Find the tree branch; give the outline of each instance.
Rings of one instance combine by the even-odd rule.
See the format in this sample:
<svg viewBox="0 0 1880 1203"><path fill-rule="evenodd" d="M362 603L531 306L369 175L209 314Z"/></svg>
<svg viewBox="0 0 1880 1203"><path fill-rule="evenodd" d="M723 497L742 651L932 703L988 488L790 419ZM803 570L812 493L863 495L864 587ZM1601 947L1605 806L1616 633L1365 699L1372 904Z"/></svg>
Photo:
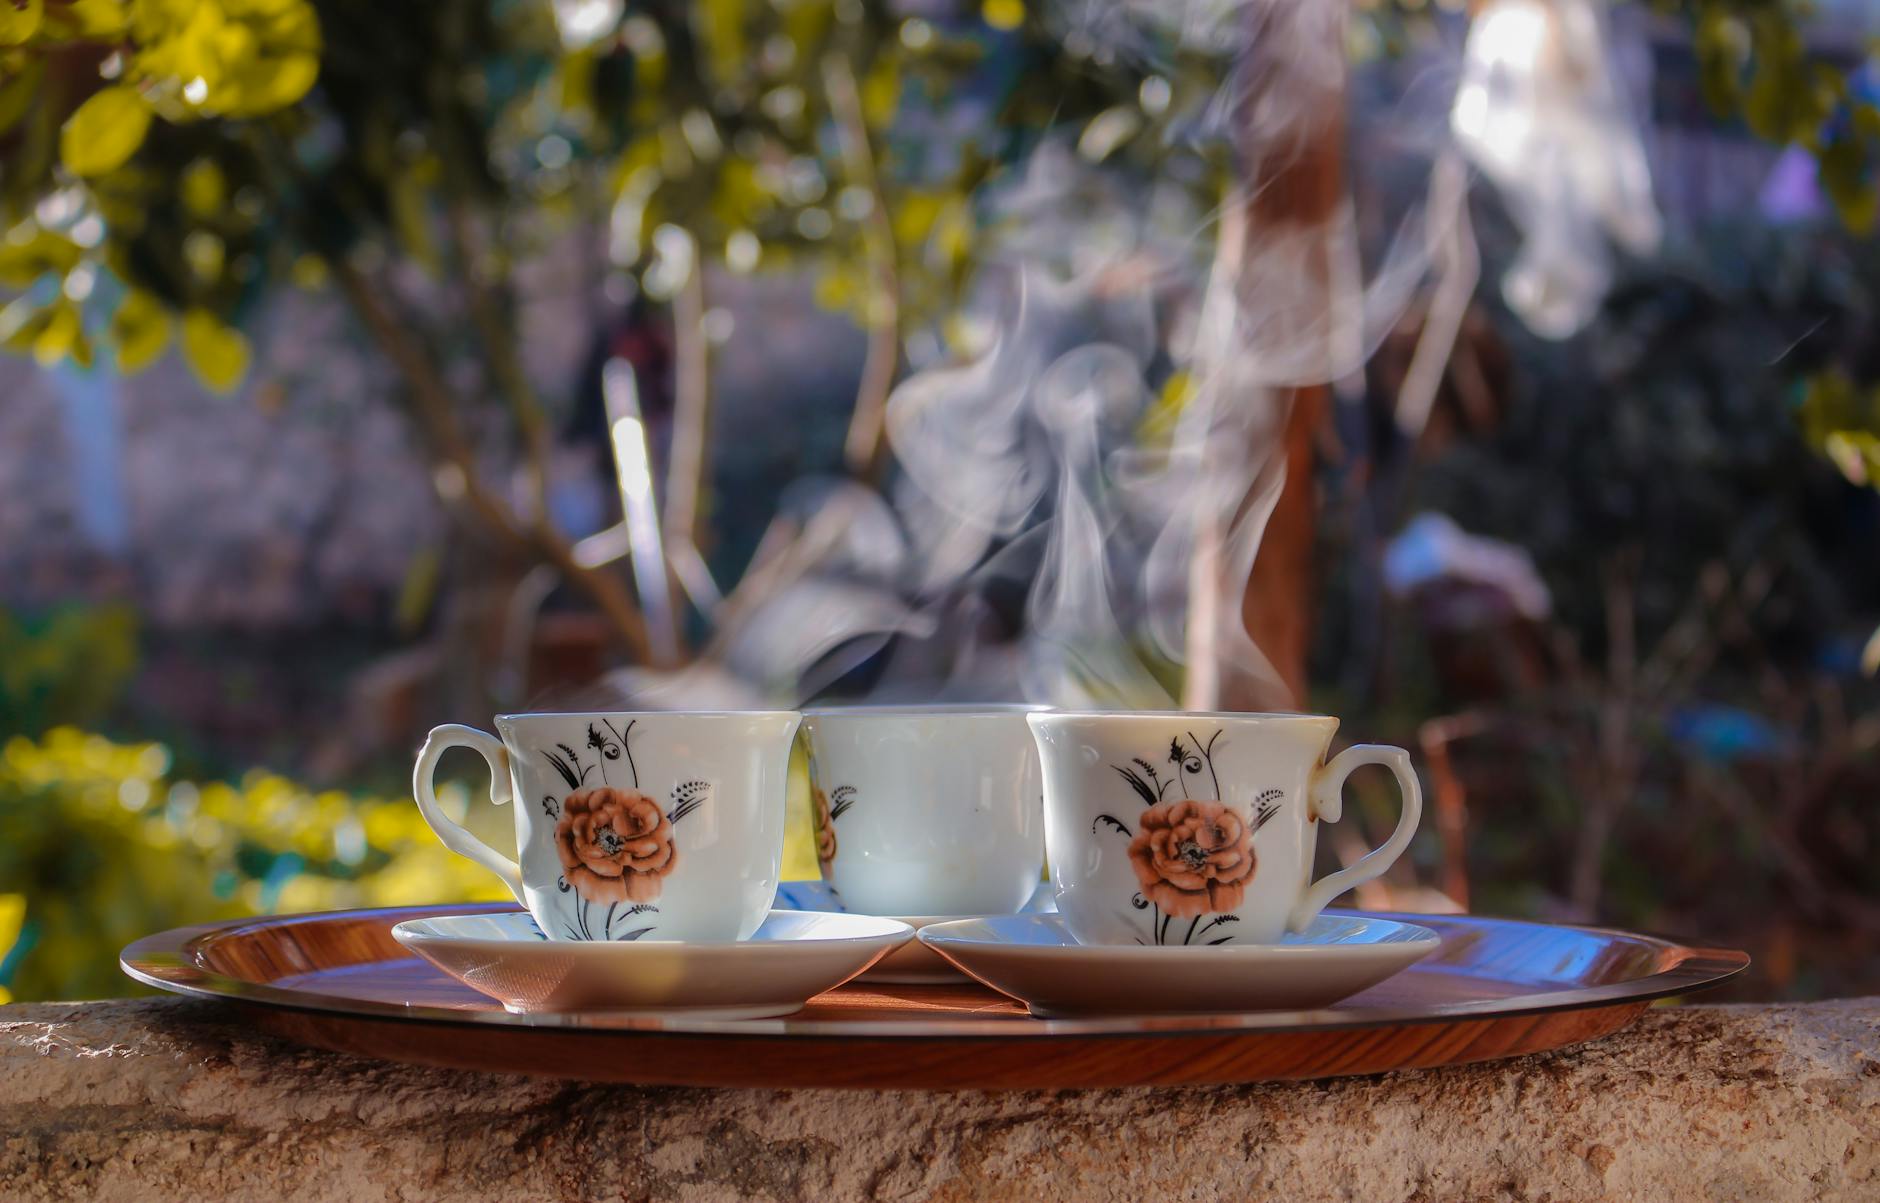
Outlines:
<svg viewBox="0 0 1880 1203"><path fill-rule="evenodd" d="M636 659L651 660L644 622L623 582L613 575L585 568L575 561L570 546L548 524L545 512L532 525L521 524L483 477L470 444L457 420L450 392L428 357L386 309L376 289L350 264L341 259L333 263L335 277L350 306L406 383L411 409L425 435L460 487L462 500L487 530L507 545L552 563L567 579L581 587L612 622Z"/></svg>
<svg viewBox="0 0 1880 1203"><path fill-rule="evenodd" d="M866 316L868 340L861 378L844 447L845 460L851 472L863 480L877 480L885 463L883 434L887 401L899 364L899 287L896 249L886 201L880 184L854 77L845 56L833 53L822 60L823 81L836 126L845 175L870 197L870 207L863 224L863 247L874 278Z"/></svg>
<svg viewBox="0 0 1880 1203"><path fill-rule="evenodd" d="M669 544L679 540L697 547L700 537L700 513L708 455L710 412L709 352L704 331L705 300L702 262L697 238L687 231L691 261L689 270L674 299L675 388L673 426L669 458L663 527Z"/></svg>
<svg viewBox="0 0 1880 1203"><path fill-rule="evenodd" d="M549 439L544 411L522 366L513 327L502 318L491 290L486 286L461 200L452 195L445 202L446 229L465 281L468 310L491 366L493 378L516 423L528 459L531 495L538 519L545 520L547 513L547 479L549 463Z"/></svg>

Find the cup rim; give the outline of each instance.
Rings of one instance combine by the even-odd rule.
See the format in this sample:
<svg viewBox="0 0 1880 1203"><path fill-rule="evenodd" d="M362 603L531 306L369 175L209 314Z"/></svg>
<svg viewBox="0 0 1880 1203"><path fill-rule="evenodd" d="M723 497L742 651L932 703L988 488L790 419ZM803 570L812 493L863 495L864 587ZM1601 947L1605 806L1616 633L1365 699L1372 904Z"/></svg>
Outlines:
<svg viewBox="0 0 1880 1203"><path fill-rule="evenodd" d="M1168 710L1046 710L1038 712L1038 717L1047 720L1066 720L1086 722L1173 720L1289 722L1315 724L1338 724L1341 720L1336 716L1310 712L1269 712L1172 709Z"/></svg>
<svg viewBox="0 0 1880 1203"><path fill-rule="evenodd" d="M1048 705L1017 702L1001 703L900 703L877 705L868 704L806 707L799 712L805 717L867 718L957 717L1003 717L1055 712Z"/></svg>
<svg viewBox="0 0 1880 1203"><path fill-rule="evenodd" d="M532 711L496 714L493 720L498 723L511 723L519 720L542 719L563 719L605 717L649 718L662 717L679 717L699 719L732 718L767 718L784 719L801 717L801 712L793 710L729 710L725 709L703 710L616 710L594 709L590 710L546 711Z"/></svg>

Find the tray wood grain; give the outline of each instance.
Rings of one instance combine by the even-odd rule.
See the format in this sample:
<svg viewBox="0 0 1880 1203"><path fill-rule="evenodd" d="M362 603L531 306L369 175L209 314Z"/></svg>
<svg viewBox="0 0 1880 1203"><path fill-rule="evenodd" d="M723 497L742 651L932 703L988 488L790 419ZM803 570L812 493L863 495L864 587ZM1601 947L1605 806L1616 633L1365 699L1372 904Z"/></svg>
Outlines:
<svg viewBox="0 0 1880 1203"><path fill-rule="evenodd" d="M1389 915L1433 928L1444 946L1418 965L1338 1005L1315 1011L1039 1020L1012 999L976 985L892 986L856 983L825 993L787 1019L729 1021L571 1014L519 1016L406 952L389 935L395 922L432 915L515 909L498 904L368 910L274 918L161 933L128 946L121 962L130 976L164 989L239 1003L260 1027L299 1042L345 1052L440 1066L590 1080L697 1086L967 1089L1056 1088L1223 1083L1372 1073L1485 1060L1548 1050L1606 1035L1633 1021L1651 1002L1719 983L1747 966L1745 954L1625 932L1467 916Z"/></svg>

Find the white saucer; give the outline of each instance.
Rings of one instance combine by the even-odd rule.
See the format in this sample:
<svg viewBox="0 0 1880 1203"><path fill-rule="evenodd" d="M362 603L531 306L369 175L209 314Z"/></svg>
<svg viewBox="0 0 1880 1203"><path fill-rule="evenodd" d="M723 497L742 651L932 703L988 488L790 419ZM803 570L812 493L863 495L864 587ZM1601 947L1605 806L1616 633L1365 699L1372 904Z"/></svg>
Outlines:
<svg viewBox="0 0 1880 1203"><path fill-rule="evenodd" d="M981 982L1025 1002L1036 1017L1106 1014L1209 1013L1309 1009L1326 1006L1376 984L1440 947L1440 937L1425 927L1357 915L1320 915L1305 934L1287 935L1280 944L1185 947L1078 945L1057 915L1024 914L959 920L920 929L917 940Z"/></svg>
<svg viewBox="0 0 1880 1203"><path fill-rule="evenodd" d="M768 1018L796 1012L813 996L843 983L913 936L909 924L870 916L773 910L750 940L717 942L637 941L547 941L527 912L432 917L398 923L391 932L402 946L517 1013L583 1011L725 1019Z"/></svg>

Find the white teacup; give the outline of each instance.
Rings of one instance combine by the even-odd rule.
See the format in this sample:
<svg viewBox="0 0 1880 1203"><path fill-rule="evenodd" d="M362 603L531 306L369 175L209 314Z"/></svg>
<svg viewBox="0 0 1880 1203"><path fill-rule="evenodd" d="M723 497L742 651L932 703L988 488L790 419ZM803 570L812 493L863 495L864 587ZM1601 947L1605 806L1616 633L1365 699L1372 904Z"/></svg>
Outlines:
<svg viewBox="0 0 1880 1203"><path fill-rule="evenodd" d="M1023 907L1037 888L1043 870L1044 840L1039 763L1023 706L896 706L813 709L803 715L809 744L818 857L823 876L850 910L888 916L945 916L1014 913Z"/></svg>
<svg viewBox="0 0 1880 1203"><path fill-rule="evenodd" d="M1323 764L1339 720L1310 714L1040 713L1028 717L1042 757L1048 850L1060 914L1079 943L1209 946L1277 942L1286 931L1301 932L1336 896L1387 871L1408 845L1421 815L1421 790L1405 750L1381 745L1355 745ZM1403 797L1402 817L1390 838L1354 865L1310 882L1318 821L1337 822L1342 812L1341 790L1350 771L1367 764L1385 765L1396 775Z"/></svg>
<svg viewBox="0 0 1880 1203"><path fill-rule="evenodd" d="M725 940L749 939L769 912L780 878L789 752L800 717L791 712L533 714L497 716L500 738L467 726L449 725L432 729L415 763L413 789L422 815L446 846L498 874L551 940ZM514 798L518 860L511 862L441 812L433 791L434 768L445 750L459 745L480 752L492 771L490 799L500 805Z"/></svg>

